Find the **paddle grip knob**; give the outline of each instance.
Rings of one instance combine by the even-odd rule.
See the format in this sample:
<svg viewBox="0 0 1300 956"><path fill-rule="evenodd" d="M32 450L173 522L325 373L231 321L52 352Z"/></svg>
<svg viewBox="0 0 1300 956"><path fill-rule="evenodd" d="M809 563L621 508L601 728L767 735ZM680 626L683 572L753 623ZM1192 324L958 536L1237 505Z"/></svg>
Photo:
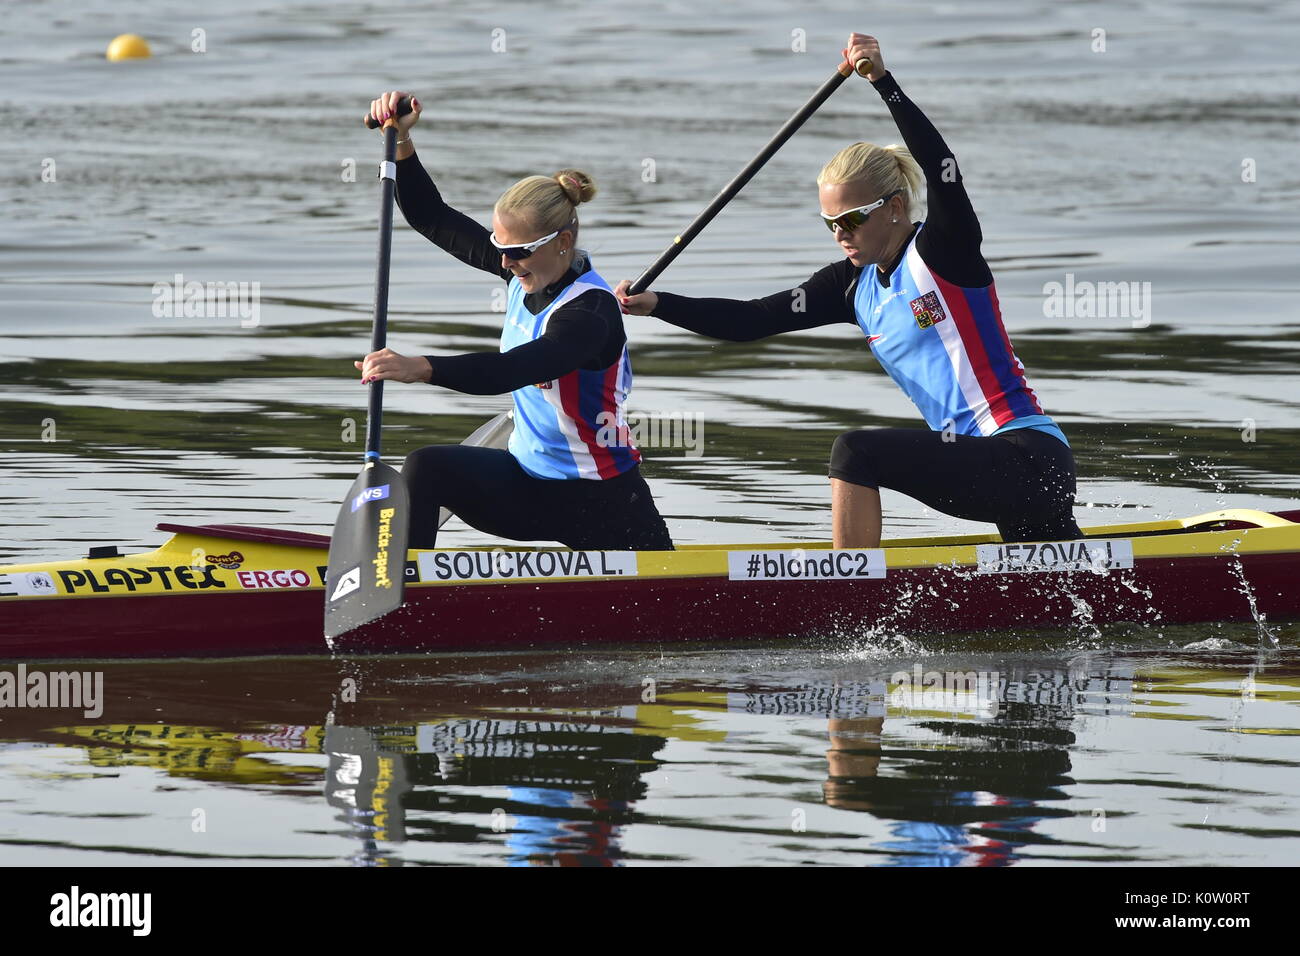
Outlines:
<svg viewBox="0 0 1300 956"><path fill-rule="evenodd" d="M410 96L404 96L398 102L396 112L396 116L404 116L410 113L412 109ZM365 125L370 129L374 129L378 128L382 125L371 116L367 115L365 121Z"/></svg>
<svg viewBox="0 0 1300 956"><path fill-rule="evenodd" d="M858 60L855 65L855 70L859 76L868 77L873 68L873 64L870 58L865 57Z"/></svg>

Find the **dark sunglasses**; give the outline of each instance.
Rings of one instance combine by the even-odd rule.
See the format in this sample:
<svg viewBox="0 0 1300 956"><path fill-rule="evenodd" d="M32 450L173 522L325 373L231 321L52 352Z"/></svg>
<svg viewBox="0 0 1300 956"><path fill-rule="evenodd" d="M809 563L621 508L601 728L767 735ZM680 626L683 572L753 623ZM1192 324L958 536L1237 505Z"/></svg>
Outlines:
<svg viewBox="0 0 1300 956"><path fill-rule="evenodd" d="M892 197L900 192L896 190L879 199L873 203L842 212L834 216L828 216L823 213L821 217L830 231L834 232L837 228L846 233L852 233L868 221L871 212L882 206Z"/></svg>

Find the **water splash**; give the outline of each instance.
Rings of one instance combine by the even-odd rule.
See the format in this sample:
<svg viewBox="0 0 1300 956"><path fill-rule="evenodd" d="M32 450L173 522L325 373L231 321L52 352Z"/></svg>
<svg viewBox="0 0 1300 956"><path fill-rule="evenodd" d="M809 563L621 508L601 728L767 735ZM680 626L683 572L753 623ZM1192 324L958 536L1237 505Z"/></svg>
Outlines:
<svg viewBox="0 0 1300 956"><path fill-rule="evenodd" d="M1244 570L1244 565L1237 550L1243 539L1238 535L1230 542L1222 546L1219 550L1231 553L1229 568L1240 584L1239 590L1247 600L1252 619L1255 624L1258 637L1261 645L1267 644L1271 649L1277 649L1280 645L1279 637L1273 628L1268 624L1264 614L1259 609L1254 589L1247 580Z"/></svg>
<svg viewBox="0 0 1300 956"><path fill-rule="evenodd" d="M1094 620L1095 613L1092 604L1071 588L1064 591L1072 606L1072 617L1081 640L1099 644L1103 638L1101 629Z"/></svg>

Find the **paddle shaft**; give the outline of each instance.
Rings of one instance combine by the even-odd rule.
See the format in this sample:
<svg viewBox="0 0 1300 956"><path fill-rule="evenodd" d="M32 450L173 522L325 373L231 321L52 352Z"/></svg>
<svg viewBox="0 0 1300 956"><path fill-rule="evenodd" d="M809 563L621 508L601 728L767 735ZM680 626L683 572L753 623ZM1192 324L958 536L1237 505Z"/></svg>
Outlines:
<svg viewBox="0 0 1300 956"><path fill-rule="evenodd" d="M681 234L674 238L672 244L628 288L627 295L635 295L645 291L687 246L805 122L838 88L848 77L837 70L805 104L790 118L752 161L737 174ZM856 63L855 70L865 77L871 70L871 61L864 58Z"/></svg>
<svg viewBox="0 0 1300 956"><path fill-rule="evenodd" d="M395 188L395 162L397 127L391 120L384 128L384 160L380 168L381 196L378 249L371 351L379 351L385 347L386 335L393 212ZM379 460L381 439L383 380L371 382L367 416L367 436L365 457L367 462Z"/></svg>

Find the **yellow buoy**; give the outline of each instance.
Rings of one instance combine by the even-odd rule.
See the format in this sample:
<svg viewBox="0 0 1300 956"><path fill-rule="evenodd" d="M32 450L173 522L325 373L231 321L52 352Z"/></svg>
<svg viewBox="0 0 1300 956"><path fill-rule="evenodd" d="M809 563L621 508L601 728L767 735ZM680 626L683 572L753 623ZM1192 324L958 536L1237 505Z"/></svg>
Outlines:
<svg viewBox="0 0 1300 956"><path fill-rule="evenodd" d="M116 61L133 58L147 58L152 55L148 43L143 37L133 34L123 34L114 38L107 48L106 57L109 61Z"/></svg>

